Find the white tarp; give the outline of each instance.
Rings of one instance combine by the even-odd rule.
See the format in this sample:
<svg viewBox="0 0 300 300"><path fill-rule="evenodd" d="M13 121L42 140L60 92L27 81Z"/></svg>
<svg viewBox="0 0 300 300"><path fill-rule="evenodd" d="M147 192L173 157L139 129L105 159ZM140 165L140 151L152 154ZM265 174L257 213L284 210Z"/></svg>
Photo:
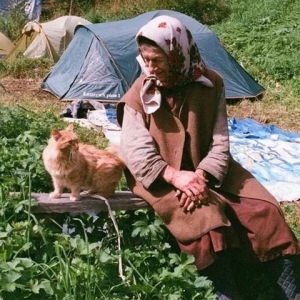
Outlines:
<svg viewBox="0 0 300 300"><path fill-rule="evenodd" d="M230 137L231 152L234 158L239 162L257 178L275 197L279 201L294 201L300 199L300 134L284 131L273 125L266 125L249 118L239 120L234 118L228 120Z"/></svg>

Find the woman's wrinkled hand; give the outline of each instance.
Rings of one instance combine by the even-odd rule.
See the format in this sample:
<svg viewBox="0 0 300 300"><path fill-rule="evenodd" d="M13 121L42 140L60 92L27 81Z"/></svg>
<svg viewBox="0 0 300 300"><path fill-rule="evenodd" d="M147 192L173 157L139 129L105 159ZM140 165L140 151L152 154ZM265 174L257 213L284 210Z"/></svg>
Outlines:
<svg viewBox="0 0 300 300"><path fill-rule="evenodd" d="M176 188L176 196L179 200L179 204L186 211L191 211L200 206L206 203L208 195L207 181L205 177L205 172L199 168L195 172L191 171L180 170L176 170L169 166L167 166L161 174L161 177L171 184Z"/></svg>
<svg viewBox="0 0 300 300"><path fill-rule="evenodd" d="M204 174L202 170L198 174L198 170L195 172L185 171L181 171L177 176L175 182L174 180L174 185L177 189L176 196L179 200L180 206L186 211L192 211L196 208L201 207L202 204L206 204L208 195L207 181Z"/></svg>
<svg viewBox="0 0 300 300"><path fill-rule="evenodd" d="M207 204L207 196L203 195L197 197L192 199L189 197L184 193L178 190L177 189L176 194L175 194L179 201L180 206L182 207L184 211L192 211L197 208L200 208L203 204Z"/></svg>

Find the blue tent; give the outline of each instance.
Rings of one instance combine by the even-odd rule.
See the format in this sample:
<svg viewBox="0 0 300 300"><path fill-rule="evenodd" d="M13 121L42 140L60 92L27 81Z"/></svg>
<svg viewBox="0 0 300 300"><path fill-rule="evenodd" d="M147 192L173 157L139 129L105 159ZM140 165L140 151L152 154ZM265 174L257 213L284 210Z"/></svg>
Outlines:
<svg viewBox="0 0 300 300"><path fill-rule="evenodd" d="M175 17L182 21L193 34L202 56L207 66L216 70L223 76L226 90L226 98L253 98L263 93L264 88L255 81L236 61L225 49L221 44L217 36L209 29L191 17L178 12L166 10L148 12L131 19L88 25L80 25L76 27L74 38L59 60L42 82L42 88L52 93L62 100L73 100L77 99L100 100L108 102L119 100L129 88L140 74L141 70L135 58L138 54L135 36L139 28L155 17L161 15L167 15Z"/></svg>

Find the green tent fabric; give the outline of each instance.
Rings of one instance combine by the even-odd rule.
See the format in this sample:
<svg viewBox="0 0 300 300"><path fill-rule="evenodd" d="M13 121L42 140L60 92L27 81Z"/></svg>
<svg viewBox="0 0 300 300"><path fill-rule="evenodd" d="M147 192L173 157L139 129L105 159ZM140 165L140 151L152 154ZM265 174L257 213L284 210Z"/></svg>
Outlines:
<svg viewBox="0 0 300 300"><path fill-rule="evenodd" d="M264 88L255 81L237 62L226 50L221 44L216 34L205 26L189 16L178 12L167 10L158 10L145 13L131 19L76 27L75 34L73 39L64 53L53 68L44 79L41 84L42 88L56 95L59 99L67 101L79 99L98 100L105 102L117 101L122 97L140 74L141 70L136 59L138 53L135 41L135 36L138 30L149 21L159 15L167 15L175 17L182 21L193 34L202 56L207 66L219 72L224 77L226 98L253 98L263 93Z"/></svg>
<svg viewBox="0 0 300 300"><path fill-rule="evenodd" d="M6 56L13 48L14 47L14 43L5 35L1 32L0 33L0 58L2 58Z"/></svg>
<svg viewBox="0 0 300 300"><path fill-rule="evenodd" d="M56 63L62 54L68 46L74 35L74 31L77 25L82 24L87 25L92 23L78 16L63 16L47 22L41 23L34 21L30 21L23 27L22 34L15 46L5 59L7 61L12 62L21 54L26 57L33 58L41 58L43 57L52 59Z"/></svg>

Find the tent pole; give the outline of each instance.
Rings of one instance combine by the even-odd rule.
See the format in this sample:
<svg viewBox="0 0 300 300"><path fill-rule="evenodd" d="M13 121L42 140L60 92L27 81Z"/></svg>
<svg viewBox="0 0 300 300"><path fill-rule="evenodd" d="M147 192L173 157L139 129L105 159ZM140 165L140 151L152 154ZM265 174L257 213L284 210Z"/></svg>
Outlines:
<svg viewBox="0 0 300 300"><path fill-rule="evenodd" d="M102 40L99 36L100 35L94 35L100 42L101 43L103 47L106 51L112 63L122 80L123 84L125 84L128 90L130 87L129 83L128 83L120 70L117 65L114 59L106 46Z"/></svg>
<svg viewBox="0 0 300 300"><path fill-rule="evenodd" d="M73 14L72 13L73 0L71 0L70 3L69 15Z"/></svg>

